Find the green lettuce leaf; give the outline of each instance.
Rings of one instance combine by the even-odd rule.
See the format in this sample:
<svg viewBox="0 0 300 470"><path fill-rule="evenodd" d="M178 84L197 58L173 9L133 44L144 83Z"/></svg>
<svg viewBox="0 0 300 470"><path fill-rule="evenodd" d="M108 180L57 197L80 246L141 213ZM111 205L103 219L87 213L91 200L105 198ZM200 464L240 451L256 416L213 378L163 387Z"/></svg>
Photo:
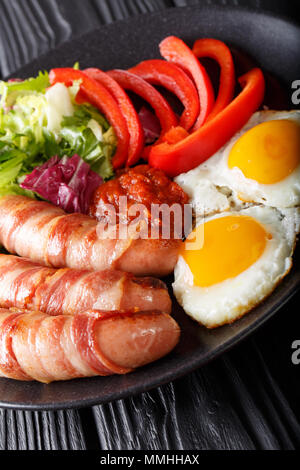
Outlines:
<svg viewBox="0 0 300 470"><path fill-rule="evenodd" d="M65 117L62 122L62 126L60 134L62 138L61 147L66 155L70 156L77 153L82 158L90 165L92 170L100 174L105 180L113 176L113 170L111 160L116 148L117 141L113 130L102 115L94 108L84 104L83 106L77 107L73 116ZM97 134L96 129L98 123L99 131L102 140L99 140L95 134Z"/></svg>
<svg viewBox="0 0 300 470"><path fill-rule="evenodd" d="M33 92L40 93L45 93L46 88L50 86L49 75L47 71L42 72L40 71L37 77L28 79L20 82L18 81L8 82L0 81L0 93L1 97L0 106L5 107L9 107L13 105L19 95L32 94Z"/></svg>

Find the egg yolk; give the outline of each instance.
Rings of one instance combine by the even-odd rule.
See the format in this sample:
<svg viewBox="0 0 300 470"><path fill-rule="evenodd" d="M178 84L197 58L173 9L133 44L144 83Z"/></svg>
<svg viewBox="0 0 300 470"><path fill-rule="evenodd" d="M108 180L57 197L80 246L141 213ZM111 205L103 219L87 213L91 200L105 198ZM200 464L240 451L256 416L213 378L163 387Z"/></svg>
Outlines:
<svg viewBox="0 0 300 470"><path fill-rule="evenodd" d="M256 262L264 252L267 241L272 238L261 224L251 217L242 215L230 215L211 220L199 226L193 231L202 230L203 244L201 249L193 250L187 248L187 241L183 245L180 253L189 267L194 277L194 285L202 287L207 287L237 276Z"/></svg>
<svg viewBox="0 0 300 470"><path fill-rule="evenodd" d="M246 178L252 179L262 184L273 184L283 180L291 174L300 164L300 126L297 122L289 120L273 120L258 125L246 132L236 143L231 150L228 161L228 165L230 169L237 167L242 171Z"/></svg>

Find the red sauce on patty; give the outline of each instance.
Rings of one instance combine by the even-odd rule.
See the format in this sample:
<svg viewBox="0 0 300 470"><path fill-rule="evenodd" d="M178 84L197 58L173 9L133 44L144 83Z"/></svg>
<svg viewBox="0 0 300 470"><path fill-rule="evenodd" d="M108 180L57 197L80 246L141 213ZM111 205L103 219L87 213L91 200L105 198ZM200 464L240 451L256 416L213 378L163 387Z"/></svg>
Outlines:
<svg viewBox="0 0 300 470"><path fill-rule="evenodd" d="M117 216L115 223L128 223L138 216L129 210L133 205L142 204L144 208L143 215L149 222L151 218L151 209L154 204L160 206L164 204L170 207L176 204L180 204L184 215L184 205L188 203L189 198L179 185L173 181L160 170L151 167L145 164L137 166L133 168L122 170L115 179L110 180L99 187L94 194L90 207L89 214L99 220L105 219L109 220L108 210L108 206L114 209ZM126 211L123 210L126 199Z"/></svg>

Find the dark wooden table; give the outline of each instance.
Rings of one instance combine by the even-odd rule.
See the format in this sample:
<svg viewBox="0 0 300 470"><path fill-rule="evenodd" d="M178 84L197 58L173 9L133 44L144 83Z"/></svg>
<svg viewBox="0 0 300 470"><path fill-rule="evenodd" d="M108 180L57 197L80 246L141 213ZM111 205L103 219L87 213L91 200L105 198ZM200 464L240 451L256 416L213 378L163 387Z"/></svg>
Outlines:
<svg viewBox="0 0 300 470"><path fill-rule="evenodd" d="M300 366L293 365L291 360L293 340L300 339L299 322L299 294L270 321L247 341L207 366L174 382L147 393L108 404L87 409L52 412L15 411L0 409L0 450L82 450L89 449L122 450L141 449L145 450L260 449L294 449L300 447ZM87 32L103 24L134 15L166 8L205 3L227 4L232 6L245 5L255 9L263 8L295 18L298 0L216 0L0 0L0 76L5 77L32 59L72 37Z"/></svg>

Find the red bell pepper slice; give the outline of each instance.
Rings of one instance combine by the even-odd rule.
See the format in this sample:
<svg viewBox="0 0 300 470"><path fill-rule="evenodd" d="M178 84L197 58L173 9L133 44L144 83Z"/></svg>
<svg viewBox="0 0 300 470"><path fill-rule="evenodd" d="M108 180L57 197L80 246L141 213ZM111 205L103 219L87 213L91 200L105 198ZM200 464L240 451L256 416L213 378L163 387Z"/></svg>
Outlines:
<svg viewBox="0 0 300 470"><path fill-rule="evenodd" d="M160 51L162 56L167 60L181 67L191 75L198 91L200 103L200 113L192 130L196 130L200 128L206 120L214 105L214 92L212 84L206 71L190 48L180 39L174 36L169 36L160 43Z"/></svg>
<svg viewBox="0 0 300 470"><path fill-rule="evenodd" d="M116 101L109 91L105 87L95 80L91 78L82 71L71 68L57 68L50 71L49 78L52 85L58 82L63 83L67 86L71 86L73 82L78 80L81 82L80 87L81 96L80 97L80 102L82 102L83 94L87 101L99 109L105 116L113 127L118 140L117 149L112 161L114 168L121 168L126 162L128 153L129 141L129 134L126 122Z"/></svg>
<svg viewBox="0 0 300 470"><path fill-rule="evenodd" d="M174 144L181 141L182 140L189 136L189 134L183 127L177 126L179 127L174 127L163 136L163 142L167 142L169 144Z"/></svg>
<svg viewBox="0 0 300 470"><path fill-rule="evenodd" d="M128 71L139 76L151 84L165 87L167 89L176 95L182 103L185 109L180 118L180 126L187 130L191 129L199 115L200 108L198 92L193 82L190 78L181 68L170 62L157 59L144 61L129 70Z"/></svg>
<svg viewBox="0 0 300 470"><path fill-rule="evenodd" d="M149 158L149 165L162 170L171 177L175 177L179 174L186 172L198 166L210 157L217 151L238 131L245 125L252 115L259 107L263 100L265 91L265 81L263 73L259 68L255 68L238 79L243 89L241 92L225 109L199 129L184 139L173 145L166 143L160 144L151 148Z"/></svg>
<svg viewBox="0 0 300 470"><path fill-rule="evenodd" d="M140 77L127 71L118 69L107 72L120 86L137 94L150 104L158 118L160 122L163 134L173 127L178 125L178 119L170 106L163 96L150 84Z"/></svg>
<svg viewBox="0 0 300 470"><path fill-rule="evenodd" d="M138 115L129 97L122 87L109 75L101 70L96 68L89 68L84 71L87 75L100 83L110 92L117 102L126 121L128 128L130 137L128 155L126 166L130 166L136 163L140 159L144 146L144 132Z"/></svg>
<svg viewBox="0 0 300 470"><path fill-rule="evenodd" d="M196 41L193 47L193 53L199 58L208 57L217 61L220 67L220 81L218 95L214 106L208 117L207 121L212 119L230 103L234 95L235 85L235 71L233 59L230 50L225 43L216 39L204 38Z"/></svg>

